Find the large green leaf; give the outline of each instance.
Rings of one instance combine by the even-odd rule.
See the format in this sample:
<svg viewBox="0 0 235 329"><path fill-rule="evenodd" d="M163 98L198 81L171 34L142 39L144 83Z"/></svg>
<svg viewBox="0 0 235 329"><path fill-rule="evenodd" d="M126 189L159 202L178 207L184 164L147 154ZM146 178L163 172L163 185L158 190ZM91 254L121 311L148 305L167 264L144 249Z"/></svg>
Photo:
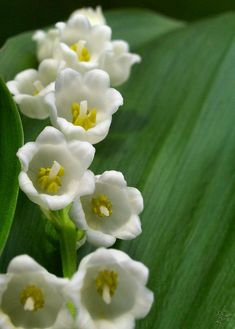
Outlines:
<svg viewBox="0 0 235 329"><path fill-rule="evenodd" d="M126 103L114 117L110 133L106 140L97 145L97 150L93 168L97 174L110 169L120 170L124 173L129 184L137 187L144 193L145 209L142 215L143 234L134 241L119 241L116 246L147 265L150 269L149 287L154 291L156 300L149 316L145 319L138 322L137 328L170 329L208 329L220 328L229 329L234 327L235 267L234 263L235 243L234 217L235 211L234 167L235 161L235 95L234 91L235 71L235 14L230 14L186 26L171 21L169 29L169 21L149 13L128 11L109 14L108 20L115 30L115 37L126 38L131 44L133 50L141 54L143 59L142 63L135 68L129 81L120 88ZM60 273L58 252L56 239L47 242L45 228L37 207L29 202L25 196L21 193L11 235L1 261L2 271L15 254L26 252L30 254L52 271ZM24 125L28 139L35 137L34 131L38 129L37 122L24 119ZM80 255L86 254L91 248L87 246L81 249ZM1 66L0 72L6 69Z"/></svg>
<svg viewBox="0 0 235 329"><path fill-rule="evenodd" d="M16 152L23 142L23 133L19 115L15 104L4 82L0 78L0 152L1 159L0 164L0 223L1 227L0 232L0 254L1 254L7 239L14 216L18 192L18 184L19 164L16 157Z"/></svg>

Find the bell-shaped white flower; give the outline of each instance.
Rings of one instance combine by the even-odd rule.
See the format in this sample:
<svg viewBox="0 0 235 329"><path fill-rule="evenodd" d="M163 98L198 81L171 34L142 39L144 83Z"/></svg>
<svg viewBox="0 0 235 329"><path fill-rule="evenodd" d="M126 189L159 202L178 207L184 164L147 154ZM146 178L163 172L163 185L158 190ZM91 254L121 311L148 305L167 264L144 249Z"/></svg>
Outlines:
<svg viewBox="0 0 235 329"><path fill-rule="evenodd" d="M74 276L68 286L67 292L74 303L78 308L78 312L75 329L133 329L135 319L143 318L147 315L151 307L153 300L153 294L146 286L148 275L148 270L142 263L134 261L125 253L117 250L101 248L87 256L81 261L78 271Z"/></svg>
<svg viewBox="0 0 235 329"><path fill-rule="evenodd" d="M57 278L56 276L49 273L29 256L23 255L15 258L10 262L7 273L0 275L0 329L13 329L17 328L26 329L35 329L39 328L52 329L63 329L72 328L73 320L66 306L66 301L64 293L64 289L68 283L68 279Z"/></svg>
<svg viewBox="0 0 235 329"><path fill-rule="evenodd" d="M47 32L40 30L36 31L33 36L33 40L36 41L37 45L37 55L38 59L40 62L48 58L52 58L54 50L54 46L59 43L60 38L59 31L56 27L52 29L48 29L50 30Z"/></svg>
<svg viewBox="0 0 235 329"><path fill-rule="evenodd" d="M111 43L112 45L112 49L103 53L100 58L100 68L106 71L110 75L112 82L112 86L116 86L120 85L125 82L129 78L132 65L141 61L141 57L139 55L130 53L129 50L129 46L127 42L120 40L116 40Z"/></svg>
<svg viewBox="0 0 235 329"><path fill-rule="evenodd" d="M29 199L43 208L53 210L63 209L67 206L74 200L76 196L83 195L94 190L94 177L93 173L87 170L93 159L95 150L93 146L87 142L73 141L67 142L63 134L53 127L46 127L37 138L35 142L31 142L26 144L18 150L17 155L21 163L22 170L19 176L19 183L20 187L27 195Z"/></svg>
<svg viewBox="0 0 235 329"><path fill-rule="evenodd" d="M128 187L122 173L115 171L107 171L100 175L95 176L95 189L93 193L82 197L74 202L70 213L71 217L77 226L86 232L88 242L96 246L101 246L108 247L114 244L117 238L125 240L133 239L141 233L141 223L138 215L143 209L143 199L139 190L133 187Z"/></svg>
<svg viewBox="0 0 235 329"><path fill-rule="evenodd" d="M120 93L116 90L110 87L109 75L105 72L100 70L92 70L83 75L71 69L65 69L60 72L55 85L55 91L46 96L46 100L50 106L51 120L52 125L59 129L69 140L74 139L87 141L93 144L97 143L104 139L108 133L112 118L112 114L116 112L119 106L123 104L123 99Z"/></svg>
<svg viewBox="0 0 235 329"><path fill-rule="evenodd" d="M56 26L60 33L60 43L55 47L53 57L58 60L64 60L69 68L75 69L77 72L83 73L95 68L99 68L99 58L104 51L111 50L111 34L112 32L110 27L106 25L91 26L89 20L84 15L77 14L69 19L67 23L61 22L57 23Z"/></svg>
<svg viewBox="0 0 235 329"><path fill-rule="evenodd" d="M102 11L102 8L99 6L97 6L96 9L91 8L91 7L79 9L73 12L70 17L71 18L79 14L80 15L86 16L92 26L99 25L105 25L106 23L106 21Z"/></svg>
<svg viewBox="0 0 235 329"><path fill-rule="evenodd" d="M102 24L94 24L87 15L76 12L71 16L67 22L58 22L56 25L56 29L50 30L46 33L42 31L38 31L33 38L37 41L38 49L38 55L39 59L48 57L52 57L60 61L64 61L67 67L71 68L81 73L83 73L95 68L101 68L109 73L110 77L111 85L118 85L126 81L130 74L131 65L140 61L140 57L137 55L129 53L128 44L123 41L111 41L111 36L112 32L109 26ZM50 37L46 35L50 33ZM111 65L112 61L114 66Z"/></svg>
<svg viewBox="0 0 235 329"><path fill-rule="evenodd" d="M59 62L53 59L45 59L39 66L38 71L34 69L28 69L23 71L16 75L15 79L6 83L10 91L14 96L14 100L19 106L20 111L25 115L32 118L43 119L47 118L49 115L49 111L48 106L45 102L44 98L46 94L53 90L54 90L54 82L56 78L58 70L63 66L63 62Z"/></svg>

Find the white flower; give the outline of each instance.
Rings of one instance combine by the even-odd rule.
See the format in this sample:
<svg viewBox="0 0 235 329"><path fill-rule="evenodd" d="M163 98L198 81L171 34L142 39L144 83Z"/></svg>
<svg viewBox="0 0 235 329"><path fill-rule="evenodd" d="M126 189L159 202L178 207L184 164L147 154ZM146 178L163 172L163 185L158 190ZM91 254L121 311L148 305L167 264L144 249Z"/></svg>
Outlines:
<svg viewBox="0 0 235 329"><path fill-rule="evenodd" d="M52 125L59 129L69 139L74 139L87 141L93 144L98 143L106 137L112 120L112 114L116 112L119 106L123 104L123 99L120 93L116 90L112 88L109 88L109 77L106 72L99 70L92 70L83 75L71 69L66 69L61 71L55 85L55 91L46 96L46 100L50 107L51 119Z"/></svg>
<svg viewBox="0 0 235 329"><path fill-rule="evenodd" d="M95 150L92 145L86 142L73 141L67 142L63 134L53 127L46 127L37 138L35 142L31 142L26 144L18 150L17 155L20 159L22 170L19 176L19 180L20 188L26 193L30 200L34 202L43 208L52 210L56 210L64 208L72 202L76 196L83 195L91 192L94 188L94 176L91 172L86 170L93 160Z"/></svg>
<svg viewBox="0 0 235 329"><path fill-rule="evenodd" d="M112 86L116 86L120 85L125 82L129 78L132 65L141 61L141 57L139 55L130 53L129 50L129 46L127 42L120 40L116 40L112 42L112 49L108 51L103 53L100 58L100 68L106 71L111 76Z"/></svg>
<svg viewBox="0 0 235 329"><path fill-rule="evenodd" d="M72 327L72 318L67 310L63 291L69 280L59 278L49 273L29 256L23 255L15 258L9 264L7 274L0 274L0 329L7 329L24 328L31 329L42 328L51 329L66 329Z"/></svg>
<svg viewBox="0 0 235 329"><path fill-rule="evenodd" d="M133 329L135 320L146 316L150 309L153 301L153 293L145 287L148 277L148 270L142 263L134 261L122 251L101 248L85 257L80 263L78 271L74 276L69 284L67 291L74 303L78 308L78 313L76 321L76 328L83 329Z"/></svg>
<svg viewBox="0 0 235 329"><path fill-rule="evenodd" d="M59 62L53 59L47 59L42 62L39 67L38 71L34 69L28 69L21 72L17 74L14 80L8 82L7 85L10 91L14 96L14 100L19 106L21 112L25 115L32 118L43 119L47 118L49 115L48 105L44 102L44 96L50 91L54 90L54 82L56 78L58 69L62 66L63 62Z"/></svg>
<svg viewBox="0 0 235 329"><path fill-rule="evenodd" d="M112 32L110 27L104 24L94 25L89 20L89 16L88 18L80 13L76 12L69 17L68 23L62 22L56 23L56 29L50 30L46 33L42 31L38 31L34 37L38 45L38 55L39 59L48 57L52 57L60 61L66 61L66 67L71 68L81 73L83 73L95 68L101 68L109 73L110 77L111 85L118 85L126 81L130 74L131 65L140 61L140 57L138 55L129 53L128 43L121 41L111 41L111 36Z"/></svg>
<svg viewBox="0 0 235 329"><path fill-rule="evenodd" d="M108 247L114 244L117 238L126 240L135 238L137 236L141 233L141 223L138 215L143 209L143 199L139 190L133 187L128 187L122 173L115 171L107 171L100 175L95 176L95 189L93 193L82 197L74 202L70 213L71 217L79 228L86 231L88 242L96 246L103 246Z"/></svg>
<svg viewBox="0 0 235 329"><path fill-rule="evenodd" d="M91 26L88 20L85 16L77 14L69 19L67 23L61 22L57 23L56 26L60 33L60 41L54 49L53 57L58 60L63 60L66 62L67 66L81 73L83 73L95 68L99 68L99 58L104 51L111 50L111 28L105 25Z"/></svg>
<svg viewBox="0 0 235 329"><path fill-rule="evenodd" d="M106 23L106 21L102 11L102 8L99 6L97 6L96 9L90 8L92 7L84 8L80 9L73 12L70 17L71 18L77 15L77 14L82 15L84 15L89 21L92 26L99 25L105 25Z"/></svg>
<svg viewBox="0 0 235 329"><path fill-rule="evenodd" d="M41 61L47 58L51 58L53 56L54 48L54 47L59 41L60 40L59 31L56 27L52 29L48 29L50 30L47 32L42 31L44 30L39 30L35 32L33 36L33 40L37 42L37 56L39 61Z"/></svg>

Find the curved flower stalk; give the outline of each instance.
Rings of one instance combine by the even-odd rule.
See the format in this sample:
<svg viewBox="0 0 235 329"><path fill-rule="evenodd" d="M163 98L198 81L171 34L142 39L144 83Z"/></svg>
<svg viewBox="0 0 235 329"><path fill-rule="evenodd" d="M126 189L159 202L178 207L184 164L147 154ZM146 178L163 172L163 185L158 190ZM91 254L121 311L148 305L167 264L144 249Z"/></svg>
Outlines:
<svg viewBox="0 0 235 329"><path fill-rule="evenodd" d="M141 61L139 55L129 53L128 44L125 42L116 41L112 42L110 37L112 32L110 27L106 25L92 25L87 17L78 13L75 14L72 14L67 23L63 22L56 23L56 29L50 30L46 33L42 31L37 31L33 38L33 39L37 41L38 47L38 56L39 60L51 57L61 61L65 61L67 67L74 69L79 72L83 73L95 68L101 68L107 72L110 77L111 85L116 86L121 84L128 79L132 65ZM111 62L113 62L114 67L112 67Z"/></svg>
<svg viewBox="0 0 235 329"><path fill-rule="evenodd" d="M133 329L135 319L139 319L145 317L148 313L151 307L153 300L153 293L145 287L148 277L148 269L141 263L133 260L123 252L118 250L101 248L85 257L81 262L77 271L68 286L67 293L74 303L78 308L78 313L76 321L76 328L83 329L118 329L122 328L129 329Z"/></svg>
<svg viewBox="0 0 235 329"><path fill-rule="evenodd" d="M75 201L70 212L71 217L77 226L86 232L88 242L96 246L101 246L108 247L114 244L117 238L125 240L133 239L141 233L141 223L138 215L143 209L143 199L140 192L136 188L128 187L123 175L119 172L115 171L107 171L100 175L95 176L95 189L92 194L81 197L80 200Z"/></svg>
<svg viewBox="0 0 235 329"><path fill-rule="evenodd" d="M56 78L58 70L63 67L63 61L59 62L53 59L45 59L39 66L38 71L34 69L28 69L23 71L16 75L15 79L6 83L10 91L14 96L14 100L19 106L20 111L25 115L32 118L40 119L44 119L49 116L49 112L48 105L45 103L44 96L48 93L54 90L54 82Z"/></svg>
<svg viewBox="0 0 235 329"><path fill-rule="evenodd" d="M46 127L37 138L35 142L31 142L26 144L18 150L17 155L21 163L22 170L19 176L19 180L20 188L26 193L30 200L42 207L51 210L57 210L62 209L69 205L77 196L89 193L94 190L94 175L86 169L90 166L93 159L95 151L92 145L86 142L73 141L67 142L63 134L53 127Z"/></svg>
<svg viewBox="0 0 235 329"><path fill-rule="evenodd" d="M15 258L9 263L7 274L0 274L0 329L7 329L23 328L32 329L42 328L51 329L63 329L72 328L73 320L66 306L66 301L63 292L69 280L59 278L49 273L29 256L23 255Z"/></svg>
<svg viewBox="0 0 235 329"><path fill-rule="evenodd" d="M64 69L59 75L55 85L55 92L52 92L46 96L46 100L50 109L51 124L59 129L69 140L75 139L78 140L87 141L93 144L97 143L104 139L108 133L112 118L112 114L116 112L123 103L123 99L120 93L116 90L110 87L109 75L105 72L100 70L93 70L88 72L83 75L71 69Z"/></svg>
<svg viewBox="0 0 235 329"><path fill-rule="evenodd" d="M89 21L91 25L91 26L100 25L105 25L106 23L106 21L102 11L102 8L99 6L97 6L96 9L94 9L90 7L79 9L75 11L71 14L70 18L74 17L77 15L82 15L86 17Z"/></svg>

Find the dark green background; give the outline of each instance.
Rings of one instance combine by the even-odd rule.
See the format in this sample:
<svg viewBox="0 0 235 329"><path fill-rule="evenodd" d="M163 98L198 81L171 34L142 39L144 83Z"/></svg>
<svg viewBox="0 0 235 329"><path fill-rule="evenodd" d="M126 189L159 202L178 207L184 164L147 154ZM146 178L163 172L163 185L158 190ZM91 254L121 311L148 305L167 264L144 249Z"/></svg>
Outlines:
<svg viewBox="0 0 235 329"><path fill-rule="evenodd" d="M88 1L66 0L33 0L0 0L0 46L9 37L20 32L46 26L60 20L66 19L71 12L76 9L83 6L92 6L101 5L105 9L127 7L145 7L169 16L185 20L192 20L230 10L235 10L235 0L160 0L156 1L150 0L126 0L116 1L104 0Z"/></svg>

